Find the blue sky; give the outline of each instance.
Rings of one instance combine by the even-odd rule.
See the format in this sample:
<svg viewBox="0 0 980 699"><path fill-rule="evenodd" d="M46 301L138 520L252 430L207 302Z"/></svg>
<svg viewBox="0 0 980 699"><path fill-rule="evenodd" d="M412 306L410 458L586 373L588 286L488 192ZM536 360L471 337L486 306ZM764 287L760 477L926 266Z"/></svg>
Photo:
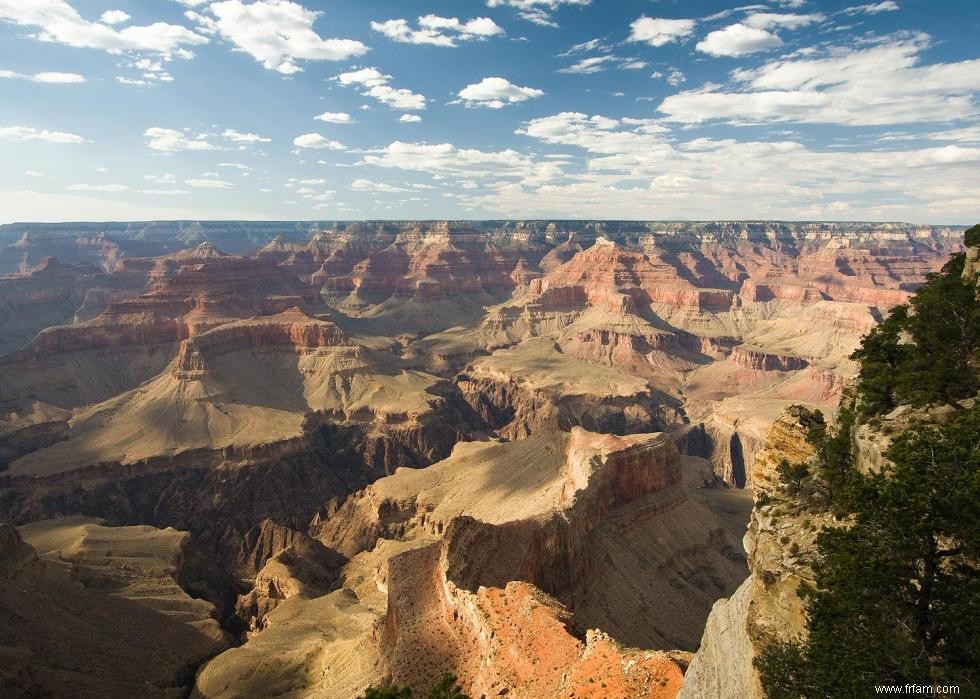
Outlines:
<svg viewBox="0 0 980 699"><path fill-rule="evenodd" d="M609 218L898 220L969 224L980 220L980 4L975 0L842 2L775 0L754 4L690 0L320 0L0 0L0 221L184 218L313 219L402 218Z"/></svg>

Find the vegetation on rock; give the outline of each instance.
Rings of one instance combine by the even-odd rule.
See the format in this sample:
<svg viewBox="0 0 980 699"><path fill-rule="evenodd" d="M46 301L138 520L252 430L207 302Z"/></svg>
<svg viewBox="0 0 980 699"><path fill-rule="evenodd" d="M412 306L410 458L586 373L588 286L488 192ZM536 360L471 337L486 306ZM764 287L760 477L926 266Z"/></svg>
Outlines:
<svg viewBox="0 0 980 699"><path fill-rule="evenodd" d="M443 673L438 683L424 696L428 699L469 699L458 684L456 676L450 673ZM388 687L371 687L367 689L360 699L412 699L414 695L411 688L402 686L393 685Z"/></svg>
<svg viewBox="0 0 980 699"><path fill-rule="evenodd" d="M960 409L959 401L976 394L980 386L980 377L975 369L980 349L980 310L974 287L962 278L965 254L953 256L940 273L931 275L908 304L896 307L887 318L868 335L852 358L861 362L858 409L863 416L885 415L901 403L919 406L941 403Z"/></svg>
<svg viewBox="0 0 980 699"><path fill-rule="evenodd" d="M810 439L818 451L813 464L780 464L781 490L820 509L831 507L849 526L825 529L818 537L813 562L815 586L799 591L808 601L808 636L800 642L772 642L754 659L765 694L772 699L867 696L876 684L958 685L963 695L980 692L980 639L975 624L980 615L980 403L976 399L980 377L977 367L980 314L975 290L962 281L963 255L958 255L917 293L908 307L901 307L865 339L855 356L861 363L856 412L842 408L836 429L830 430L818 414L810 414ZM861 473L854 464L851 434L857 421L877 419L900 405L914 406L885 454L887 465L878 473Z"/></svg>

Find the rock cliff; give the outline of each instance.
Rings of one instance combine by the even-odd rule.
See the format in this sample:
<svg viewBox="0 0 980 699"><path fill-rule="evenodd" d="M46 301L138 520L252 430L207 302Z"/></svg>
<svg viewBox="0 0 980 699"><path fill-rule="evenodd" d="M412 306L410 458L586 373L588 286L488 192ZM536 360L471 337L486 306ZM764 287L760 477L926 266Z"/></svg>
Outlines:
<svg viewBox="0 0 980 699"><path fill-rule="evenodd" d="M757 673L752 663L757 649L774 640L798 640L805 632L805 606L797 592L802 583L812 583L812 572L807 561L817 534L823 526L834 526L830 514L806 511L778 485L777 468L782 460L799 464L812 458L815 452L805 438L809 429L808 412L790 406L773 423L763 448L756 457L753 469L754 506L744 542L750 575L732 597L716 602L709 616L699 650L691 660L679 698L712 697L728 699L763 696Z"/></svg>
<svg viewBox="0 0 980 699"><path fill-rule="evenodd" d="M669 648L694 644L687 621L672 610L699 599L705 611L720 580L733 585L742 566L720 523L706 528L713 516L686 496L677 449L666 435L602 436L577 428L568 433L537 434L516 442L460 444L449 459L422 470L400 469L314 519L310 532L323 543L352 559L342 572L342 588L317 600L287 599L267 616L267 625L242 648L223 655L202 669L196 687L201 696L227 696L308 682L296 695L349 696L370 683L391 680L425 690L446 669L458 674L470 695L667 697L676 694L686 656L627 647ZM285 664L272 668L263 660L273 648L285 648ZM312 638L328 639L320 652L308 644ZM650 577L650 569L676 571L671 575Z"/></svg>

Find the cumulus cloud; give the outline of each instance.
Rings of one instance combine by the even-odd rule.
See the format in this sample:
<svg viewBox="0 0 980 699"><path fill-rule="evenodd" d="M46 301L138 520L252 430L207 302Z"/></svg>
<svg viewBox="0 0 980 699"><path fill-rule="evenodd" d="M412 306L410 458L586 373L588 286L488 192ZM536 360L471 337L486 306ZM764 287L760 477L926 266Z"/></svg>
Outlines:
<svg viewBox="0 0 980 699"><path fill-rule="evenodd" d="M400 187L394 186L384 182L378 182L362 178L353 181L350 185L350 189L360 191L364 191L382 193L390 193L407 192L413 190Z"/></svg>
<svg viewBox="0 0 980 699"><path fill-rule="evenodd" d="M0 0L0 19L22 26L35 27L40 30L33 36L42 41L55 42L75 47L100 49L115 53L127 51L156 53L165 56L190 57L194 54L186 47L208 44L208 38L180 25L158 22L149 25L129 26L118 30L108 24L85 20L66 0Z"/></svg>
<svg viewBox="0 0 980 699"><path fill-rule="evenodd" d="M144 132L144 136L147 140L147 146L153 150L170 153L184 151L193 151L216 150L218 147L209 142L207 134L191 134L172 129L157 127L151 127Z"/></svg>
<svg viewBox="0 0 980 699"><path fill-rule="evenodd" d="M315 149L345 150L345 146L341 143L337 141L329 139L318 133L308 133L296 137L293 142L298 148Z"/></svg>
<svg viewBox="0 0 980 699"><path fill-rule="evenodd" d="M469 178L479 178L495 176L524 178L534 174L535 168L541 166L530 157L511 149L499 151L484 151L476 149L459 148L449 143L436 144L414 143L395 141L378 154L369 154L364 157L363 164L421 172L438 175L457 175Z"/></svg>
<svg viewBox="0 0 980 699"><path fill-rule="evenodd" d="M510 7L515 8L521 18L541 26L559 27L552 17L552 13L562 5L579 6L589 5L592 0L487 0L487 7Z"/></svg>
<svg viewBox="0 0 980 699"><path fill-rule="evenodd" d="M86 82L86 78L80 74L65 72L41 72L29 75L7 70L0 70L0 79L12 79L25 80L37 83L60 84L76 84Z"/></svg>
<svg viewBox="0 0 980 699"><path fill-rule="evenodd" d="M724 56L735 57L749 54L777 47L783 43L779 37L765 30L737 23L722 29L710 32L705 38L696 45L697 50L713 56Z"/></svg>
<svg viewBox="0 0 980 699"><path fill-rule="evenodd" d="M667 97L658 108L672 121L691 123L721 120L737 123L782 122L843 124L856 126L949 121L976 117L980 111L974 99L980 88L980 59L919 66L920 54L929 44L928 37L920 35L912 38L891 38L871 47L852 50L838 47L825 50L823 55L795 56L770 62L756 69L734 71L735 87L727 89L712 86Z"/></svg>
<svg viewBox="0 0 980 699"><path fill-rule="evenodd" d="M486 17L478 17L462 23L458 18L447 18L430 14L418 18L417 27L413 29L407 19L391 19L384 22L371 22L372 29L397 42L415 44L426 44L447 47L457 46L457 41L480 40L503 34L504 30L491 19Z"/></svg>
<svg viewBox="0 0 980 699"><path fill-rule="evenodd" d="M325 112L314 117L314 119L329 123L340 124L352 124L356 122L349 113L341 112Z"/></svg>
<svg viewBox="0 0 980 699"><path fill-rule="evenodd" d="M406 123L417 123L422 121L422 117L414 114L402 114L399 119L399 122Z"/></svg>
<svg viewBox="0 0 980 699"><path fill-rule="evenodd" d="M485 107L493 109L498 109L508 105L522 102L542 96L544 92L539 89L516 85L508 80L500 77L488 77L477 83L466 85L459 93L460 102L470 107Z"/></svg>
<svg viewBox="0 0 980 699"><path fill-rule="evenodd" d="M0 140L27 141L43 141L64 144L77 144L88 143L87 139L72 133L21 126L11 126L9 127L0 127Z"/></svg>
<svg viewBox="0 0 980 699"><path fill-rule="evenodd" d="M172 83L174 79L165 68L162 61L149 58L141 58L134 60L128 60L118 64L123 68L127 68L138 71L139 77L117 76L117 81L123 84L138 86L148 86L159 82Z"/></svg>
<svg viewBox="0 0 980 699"><path fill-rule="evenodd" d="M893 220L907 218L922 220L930 216L970 218L978 203L980 149L956 145L915 150L829 151L812 150L793 140L743 141L697 137L683 142L661 133L662 125L652 120L624 119L570 112L532 120L519 132L546 144L580 148L588 154L584 172L573 177L544 182L515 181L486 177L480 191L461 195L461 206L502 215L536 217L568 216L586 218L606 216L611 209L631 218L857 218Z"/></svg>
<svg viewBox="0 0 980 699"><path fill-rule="evenodd" d="M336 61L362 55L368 51L368 47L359 41L349 39L321 38L313 28L313 24L322 13L312 11L290 0L259 0L249 3L238 0L225 0L207 5L207 11L213 15L212 23L203 22L202 27L216 31L240 50L252 56L266 68L289 76L303 70L297 62L301 60L321 60Z"/></svg>
<svg viewBox="0 0 980 699"><path fill-rule="evenodd" d="M695 20L689 19L673 19L653 18L642 16L630 24L631 31L627 41L634 42L643 42L655 47L659 47L674 42L692 35L696 24Z"/></svg>
<svg viewBox="0 0 980 699"><path fill-rule="evenodd" d="M131 19L131 16L125 12L120 10L108 10L101 15L99 21L105 24L114 25L124 23Z"/></svg>
<svg viewBox="0 0 980 699"><path fill-rule="evenodd" d="M407 110L420 110L425 109L426 98L422 95L403 88L394 88L389 85L392 76L383 74L375 68L369 67L339 74L335 78L341 85L350 86L359 86L363 88L362 95L371 97L384 104L394 109Z"/></svg>
<svg viewBox="0 0 980 699"><path fill-rule="evenodd" d="M555 115L531 120L516 132L542 141L549 144L576 146L589 152L607 154L628 152L633 149L653 152L668 146L662 135L669 130L653 119L615 119L597 115L592 116L576 112L563 112Z"/></svg>
<svg viewBox="0 0 980 699"><path fill-rule="evenodd" d="M232 129L225 129L221 136L225 139L236 144L251 144L267 142L271 142L272 139L254 133L242 132Z"/></svg>

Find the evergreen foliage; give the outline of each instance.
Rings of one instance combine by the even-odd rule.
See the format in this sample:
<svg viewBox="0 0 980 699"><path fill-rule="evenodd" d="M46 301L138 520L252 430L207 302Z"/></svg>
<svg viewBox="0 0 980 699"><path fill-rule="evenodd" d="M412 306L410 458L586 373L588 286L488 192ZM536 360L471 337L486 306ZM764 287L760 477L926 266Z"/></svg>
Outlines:
<svg viewBox="0 0 980 699"><path fill-rule="evenodd" d="M958 253L945 265L941 273L931 275L908 305L895 308L884 322L872 331L851 358L861 362L858 409L863 416L883 415L902 403L923 406L942 402L958 409L960 400L975 394L980 387L976 367L980 357L980 307L975 288L962 279L965 256Z"/></svg>
<svg viewBox="0 0 980 699"><path fill-rule="evenodd" d="M980 246L980 224L977 224L966 230L964 236L964 242L967 247L976 247Z"/></svg>
<svg viewBox="0 0 980 699"><path fill-rule="evenodd" d="M980 518L976 509L980 498L980 406L956 413L939 425L915 425L897 438L886 454L893 465L882 473L860 478L853 501L854 526L823 531L817 540L818 555L814 564L816 586L801 593L809 598L807 642L802 644L776 643L761 652L756 662L767 698L864 697L878 684L957 684L965 696L980 691L980 639L975 624L980 615Z"/></svg>
<svg viewBox="0 0 980 699"><path fill-rule="evenodd" d="M849 526L824 530L817 538L813 567L815 586L799 591L808 601L808 637L804 643L770 643L754 659L767 698L869 697L877 684L958 685L963 696L980 695L980 555L980 400L969 403L979 393L978 342L980 323L976 291L962 281L963 255L958 255L923 286L907 306L899 307L867 337L853 356L861 363L856 412L842 407L836 430L830 430L819 414L810 415L808 439L818 453L812 465L779 465L783 491L804 498L813 492L824 493L838 515L850 517ZM927 409L909 415L907 427L895 437L885 455L889 463L881 473L862 474L854 467L851 432L860 419L874 420L904 403ZM966 235L973 245L980 244L980 225Z"/></svg>

